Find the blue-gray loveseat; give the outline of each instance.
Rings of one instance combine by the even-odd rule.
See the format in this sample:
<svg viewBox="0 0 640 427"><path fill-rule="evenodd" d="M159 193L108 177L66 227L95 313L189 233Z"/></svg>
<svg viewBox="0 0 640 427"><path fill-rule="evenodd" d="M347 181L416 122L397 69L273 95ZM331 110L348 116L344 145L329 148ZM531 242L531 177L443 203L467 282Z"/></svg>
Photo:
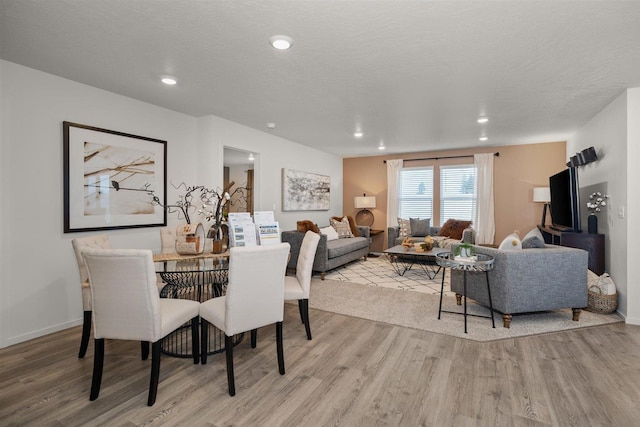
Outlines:
<svg viewBox="0 0 640 427"><path fill-rule="evenodd" d="M572 308L574 321L578 321L581 309L587 306L587 276L588 252L580 249L545 244L546 247L514 250L501 250L489 247L475 246L476 253L486 254L494 257L494 269L489 272L489 278L493 308L503 314L503 326L509 329L513 314ZM489 301L484 273L467 273L467 297L471 298L484 306L489 307ZM463 292L463 271L453 270L451 276L451 291L456 293L459 305Z"/></svg>
<svg viewBox="0 0 640 427"><path fill-rule="evenodd" d="M359 237L345 238L329 241L327 241L327 235L320 234L320 241L319 241L313 266L313 271L321 273L321 279L324 280L326 272L362 257L366 258L370 251L370 227L366 226L357 226ZM282 241L290 243L291 249L291 256L288 264L288 268L296 269L299 252L305 233L294 230L282 231Z"/></svg>

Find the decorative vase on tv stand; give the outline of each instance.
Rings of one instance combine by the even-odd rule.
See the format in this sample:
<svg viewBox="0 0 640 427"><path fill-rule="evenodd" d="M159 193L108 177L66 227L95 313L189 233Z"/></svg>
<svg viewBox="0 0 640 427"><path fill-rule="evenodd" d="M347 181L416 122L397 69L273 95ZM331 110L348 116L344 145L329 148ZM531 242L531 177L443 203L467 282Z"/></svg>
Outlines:
<svg viewBox="0 0 640 427"><path fill-rule="evenodd" d="M598 232L598 218L596 214L595 213L591 213L588 217L588 233L591 234L597 234Z"/></svg>
<svg viewBox="0 0 640 427"><path fill-rule="evenodd" d="M600 192L593 192L589 197L589 202L587 202L587 207L590 213L588 217L588 234L598 234L598 222L597 213L601 212L602 208L606 207L609 196Z"/></svg>

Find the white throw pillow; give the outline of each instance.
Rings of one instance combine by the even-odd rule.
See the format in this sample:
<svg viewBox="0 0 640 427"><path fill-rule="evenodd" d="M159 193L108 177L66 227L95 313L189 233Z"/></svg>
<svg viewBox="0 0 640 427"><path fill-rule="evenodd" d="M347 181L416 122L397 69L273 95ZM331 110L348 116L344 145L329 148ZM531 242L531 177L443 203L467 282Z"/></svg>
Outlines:
<svg viewBox="0 0 640 427"><path fill-rule="evenodd" d="M517 250L522 249L522 244L518 234L514 232L506 237L500 244L498 249L507 251L510 250Z"/></svg>
<svg viewBox="0 0 640 427"><path fill-rule="evenodd" d="M327 227L320 228L320 233L326 235L327 237L327 241L337 240L340 238L339 237L335 229L331 226L327 226Z"/></svg>

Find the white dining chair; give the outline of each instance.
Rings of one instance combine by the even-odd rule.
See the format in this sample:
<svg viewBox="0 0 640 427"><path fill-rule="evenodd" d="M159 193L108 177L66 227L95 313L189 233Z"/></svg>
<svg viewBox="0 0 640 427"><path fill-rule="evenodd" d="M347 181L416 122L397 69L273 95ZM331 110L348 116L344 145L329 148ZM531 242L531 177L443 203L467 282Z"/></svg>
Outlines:
<svg viewBox="0 0 640 427"><path fill-rule="evenodd" d="M285 300L297 300L302 323L304 324L308 341L312 339L309 320L309 306L308 306L313 265L320 235L311 231L307 231L302 242L297 262L296 272L296 276L285 276Z"/></svg>
<svg viewBox="0 0 640 427"><path fill-rule="evenodd" d="M207 348L209 323L225 333L225 348L227 369L228 389L231 396L235 396L235 387L233 361L233 335L251 331L251 346L255 349L257 342L257 328L276 323L276 340L279 371L281 375L285 375L282 329L284 310L284 286L286 267L290 245L286 243L265 246L247 247L234 247L230 249L228 285L225 296L211 299L202 303L200 307L202 347ZM201 358L202 364L206 364L207 353L202 351Z"/></svg>
<svg viewBox="0 0 640 427"><path fill-rule="evenodd" d="M160 298L156 286L156 277L151 250L119 249L83 249L82 254L88 271L91 293L95 350L90 400L96 400L100 390L104 359L104 339L134 340L142 342L142 360L147 359L149 343L152 343L152 356L148 403L148 407L155 403L159 377L162 338L191 320L193 363L197 364L199 360L199 349L198 320L199 302L189 300Z"/></svg>
<svg viewBox="0 0 640 427"><path fill-rule="evenodd" d="M74 251L79 270L83 309L83 325L80 348L77 358L83 358L87 350L91 331L92 313L91 294L87 270L81 253L82 249L91 248L111 249L112 246L108 235L104 234L78 238L73 239L71 243Z"/></svg>

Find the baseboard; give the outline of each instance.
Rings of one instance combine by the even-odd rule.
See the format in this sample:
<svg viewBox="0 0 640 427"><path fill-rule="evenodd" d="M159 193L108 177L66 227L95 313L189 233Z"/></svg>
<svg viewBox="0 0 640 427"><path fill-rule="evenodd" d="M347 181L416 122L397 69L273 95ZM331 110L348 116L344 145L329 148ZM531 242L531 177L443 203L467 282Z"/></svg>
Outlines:
<svg viewBox="0 0 640 427"><path fill-rule="evenodd" d="M6 342L0 347L1 348L7 347L47 335L56 332L80 325L82 324L83 320L82 318L73 320L34 331L8 338Z"/></svg>

